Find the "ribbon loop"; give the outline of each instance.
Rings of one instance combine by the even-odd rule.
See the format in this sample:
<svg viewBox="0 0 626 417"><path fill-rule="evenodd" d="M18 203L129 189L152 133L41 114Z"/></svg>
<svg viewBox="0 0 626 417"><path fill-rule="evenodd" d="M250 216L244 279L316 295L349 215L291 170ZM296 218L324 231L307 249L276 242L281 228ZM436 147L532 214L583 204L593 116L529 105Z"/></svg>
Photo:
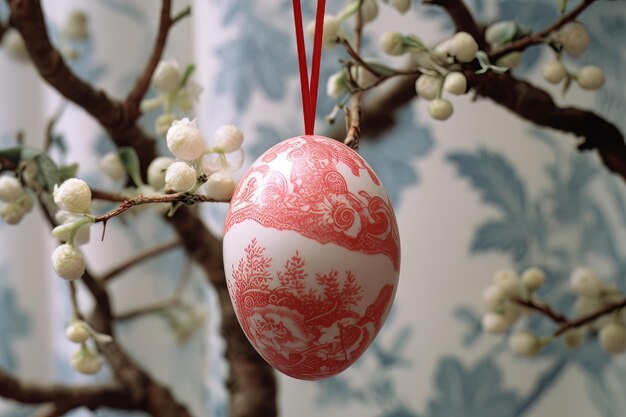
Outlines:
<svg viewBox="0 0 626 417"><path fill-rule="evenodd" d="M311 74L309 81L306 55L306 51L302 18L302 12L300 0L293 0L293 7L297 49L299 62L301 93L303 106L304 126L306 135L313 135L315 126L316 112L319 84L319 77L321 62L321 56L325 8L325 0L318 0L317 5Z"/></svg>

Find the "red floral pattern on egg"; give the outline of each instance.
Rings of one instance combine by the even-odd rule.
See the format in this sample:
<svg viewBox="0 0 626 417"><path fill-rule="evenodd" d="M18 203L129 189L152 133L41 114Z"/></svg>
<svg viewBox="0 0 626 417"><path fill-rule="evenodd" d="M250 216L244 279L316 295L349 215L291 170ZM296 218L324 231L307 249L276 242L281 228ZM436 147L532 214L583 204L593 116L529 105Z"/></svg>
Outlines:
<svg viewBox="0 0 626 417"><path fill-rule="evenodd" d="M286 140L273 147L260 157L244 176L233 196L226 221L225 233L236 224L248 220L253 220L264 226L280 230L292 230L321 243L335 243L347 249L368 254L383 254L390 258L395 270L399 270L400 260L399 234L394 214L388 199L373 195L382 189L379 179L363 159L350 148L334 140L317 136L304 136ZM367 179L368 189L357 190L347 185L350 180L339 170L344 166L353 178Z"/></svg>

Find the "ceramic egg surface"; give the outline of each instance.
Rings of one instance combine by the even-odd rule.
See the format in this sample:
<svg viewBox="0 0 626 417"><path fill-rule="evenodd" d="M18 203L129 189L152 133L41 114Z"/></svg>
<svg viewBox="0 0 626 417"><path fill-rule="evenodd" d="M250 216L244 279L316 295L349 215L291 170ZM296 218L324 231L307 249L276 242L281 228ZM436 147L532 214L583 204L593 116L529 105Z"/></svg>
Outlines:
<svg viewBox="0 0 626 417"><path fill-rule="evenodd" d="M350 366L362 355L379 331L390 309L397 287L400 264L400 241L395 216L383 186L368 164L353 150L335 140L318 136L303 136L285 140L265 152L244 175L231 201L225 225L224 256L228 287L238 319L245 333L258 352L277 370L298 379L315 380L336 375Z"/></svg>

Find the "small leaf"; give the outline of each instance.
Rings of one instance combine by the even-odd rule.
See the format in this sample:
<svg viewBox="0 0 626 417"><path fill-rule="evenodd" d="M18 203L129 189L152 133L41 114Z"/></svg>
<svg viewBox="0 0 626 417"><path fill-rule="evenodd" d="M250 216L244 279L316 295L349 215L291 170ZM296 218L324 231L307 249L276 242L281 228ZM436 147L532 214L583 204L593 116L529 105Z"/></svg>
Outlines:
<svg viewBox="0 0 626 417"><path fill-rule="evenodd" d="M565 13L568 3L568 0L557 0L558 9L561 16L562 15Z"/></svg>
<svg viewBox="0 0 626 417"><path fill-rule="evenodd" d="M15 165L19 164L20 160L21 162L22 147L11 147L13 148L1 149L0 152L0 156L4 157L10 161Z"/></svg>
<svg viewBox="0 0 626 417"><path fill-rule="evenodd" d="M45 184L48 191L52 191L55 185L61 183L61 181L58 167L50 157L44 152L40 152L40 153L32 159L36 162L39 169L39 179L40 183Z"/></svg>
<svg viewBox="0 0 626 417"><path fill-rule="evenodd" d="M189 79L197 67L193 64L188 64L185 68L182 79L181 80L181 84L180 88L184 88L186 85Z"/></svg>
<svg viewBox="0 0 626 417"><path fill-rule="evenodd" d="M123 147L118 149L118 154L126 170L129 174L136 186L144 185L140 174L140 166L139 159L135 150L131 147Z"/></svg>
<svg viewBox="0 0 626 417"><path fill-rule="evenodd" d="M78 163L73 163L75 164L67 165L63 166L58 169L58 173L60 178L60 182L62 182L70 178L75 178L79 167Z"/></svg>

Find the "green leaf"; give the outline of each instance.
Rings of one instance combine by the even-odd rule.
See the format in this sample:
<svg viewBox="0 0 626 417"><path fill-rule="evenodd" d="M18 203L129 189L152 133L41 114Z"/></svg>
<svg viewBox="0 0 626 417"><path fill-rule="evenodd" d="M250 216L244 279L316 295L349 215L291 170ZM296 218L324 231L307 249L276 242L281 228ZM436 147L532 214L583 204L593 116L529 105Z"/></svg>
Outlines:
<svg viewBox="0 0 626 417"><path fill-rule="evenodd" d="M568 2L568 0L557 0L558 9L560 14L563 15L565 12L567 8Z"/></svg>
<svg viewBox="0 0 626 417"><path fill-rule="evenodd" d="M15 165L19 164L20 160L21 162L22 147L11 147L13 148L1 149L0 150L0 156L4 157L10 161Z"/></svg>
<svg viewBox="0 0 626 417"><path fill-rule="evenodd" d="M54 162L46 153L41 152L32 159L36 162L39 169L39 182L46 185L47 190L51 192L56 184L61 184L61 179L57 165Z"/></svg>
<svg viewBox="0 0 626 417"><path fill-rule="evenodd" d="M136 152L134 148L130 147L123 147L118 149L118 154L126 170L137 187L143 185L140 173L140 166L139 159Z"/></svg>
<svg viewBox="0 0 626 417"><path fill-rule="evenodd" d="M60 179L61 183L62 182L70 178L72 178L76 177L77 171L79 166L77 162L73 164L60 167L58 171Z"/></svg>
<svg viewBox="0 0 626 417"><path fill-rule="evenodd" d="M186 85L189 79L195 70L196 68L195 64L188 64L185 68L181 82L180 88L184 88Z"/></svg>

